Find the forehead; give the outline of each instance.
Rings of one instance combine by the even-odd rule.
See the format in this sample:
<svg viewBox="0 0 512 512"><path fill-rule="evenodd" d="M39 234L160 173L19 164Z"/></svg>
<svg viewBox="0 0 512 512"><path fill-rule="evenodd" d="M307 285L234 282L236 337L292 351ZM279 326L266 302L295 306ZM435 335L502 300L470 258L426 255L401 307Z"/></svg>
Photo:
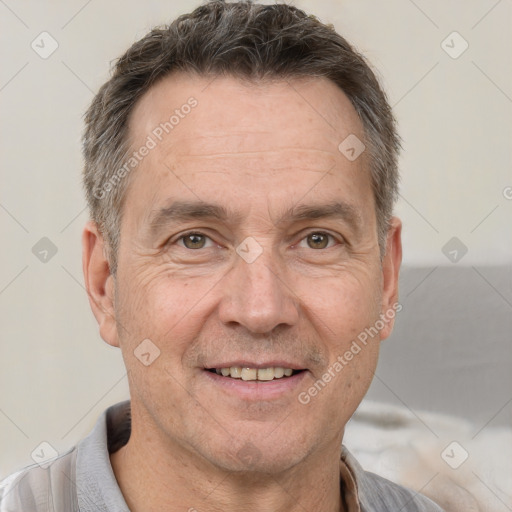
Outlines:
<svg viewBox="0 0 512 512"><path fill-rule="evenodd" d="M267 135L267 142L275 146L296 136L308 136L311 145L318 149L324 148L330 151L338 146L340 139L352 133L363 138L363 130L361 122L349 99L337 85L325 78L313 77L249 81L230 76L207 77L178 72L169 75L150 88L137 103L130 117L130 132L132 142L151 133L161 124L171 120L173 137L181 137L185 131L179 124L194 125L193 137L208 138L213 143L220 130L229 130L243 139L246 130L253 132L256 126L260 135ZM181 123L188 115L187 101L194 97L198 105L192 109L191 122ZM280 128L283 137L276 141L275 133ZM165 142L172 144L171 138Z"/></svg>
<svg viewBox="0 0 512 512"><path fill-rule="evenodd" d="M349 137L364 140L362 123L346 95L332 82L323 78L308 78L248 83L234 77L200 77L182 73L175 73L158 82L138 101L130 118L130 143L135 152L144 145L152 147L139 162L127 195L127 201L140 202L153 207L169 202L169 198L187 196L208 202L207 196L213 194L232 201L237 190L242 190L248 204L262 203L273 198L279 203L286 195L294 203L310 188L310 196L343 193L355 203L364 199L371 209L373 201L368 199L371 188L365 152L357 160L350 161L338 147Z"/></svg>

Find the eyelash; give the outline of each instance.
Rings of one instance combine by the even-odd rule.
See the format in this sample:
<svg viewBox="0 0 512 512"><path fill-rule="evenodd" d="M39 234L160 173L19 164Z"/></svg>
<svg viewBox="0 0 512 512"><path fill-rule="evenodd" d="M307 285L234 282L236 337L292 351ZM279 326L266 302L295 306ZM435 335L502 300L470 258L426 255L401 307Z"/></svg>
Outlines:
<svg viewBox="0 0 512 512"><path fill-rule="evenodd" d="M197 231L191 231L183 234L179 236L176 240L176 242L180 242L181 241L188 236L192 235L196 235L204 237L208 239L213 242L213 240L209 236ZM183 245L182 246L182 247L191 251L195 250L193 249L189 249Z"/></svg>
<svg viewBox="0 0 512 512"><path fill-rule="evenodd" d="M339 239L330 233L323 231L310 231L303 236L299 242L299 243L306 239L309 236L313 234L320 234L328 236L332 240L339 244L343 244L343 240ZM175 241L175 243L182 241L188 236L192 235L196 235L204 237L208 239L213 242L212 238L205 234L197 231L190 231L185 233L184 233L178 237ZM195 251L208 248L209 247L203 247L199 249L190 249L183 245L182 243L181 247L190 251ZM324 250L333 247L328 245L326 248L320 249L315 249L319 251ZM310 250L315 250L314 248Z"/></svg>

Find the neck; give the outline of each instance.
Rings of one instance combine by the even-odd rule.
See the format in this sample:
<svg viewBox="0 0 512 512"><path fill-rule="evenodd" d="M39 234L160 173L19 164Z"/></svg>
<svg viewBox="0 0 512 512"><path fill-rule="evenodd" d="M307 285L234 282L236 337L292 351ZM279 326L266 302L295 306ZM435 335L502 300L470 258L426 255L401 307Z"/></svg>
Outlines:
<svg viewBox="0 0 512 512"><path fill-rule="evenodd" d="M229 472L215 466L194 452L167 439L163 440L157 435L148 435L148 429L140 429L136 421L132 425L131 435L128 443L111 456L112 469L131 512L152 512L158 510L200 512L232 512L242 510L249 512L265 510L292 512L310 510L325 512L344 512L344 507L340 492L340 456L341 440L337 446L314 453L295 466L279 473Z"/></svg>

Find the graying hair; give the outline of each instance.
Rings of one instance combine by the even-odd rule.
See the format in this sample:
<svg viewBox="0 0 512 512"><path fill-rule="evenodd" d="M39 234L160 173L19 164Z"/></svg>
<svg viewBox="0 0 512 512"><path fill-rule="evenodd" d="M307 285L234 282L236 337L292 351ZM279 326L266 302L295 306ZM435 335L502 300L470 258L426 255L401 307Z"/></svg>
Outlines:
<svg viewBox="0 0 512 512"><path fill-rule="evenodd" d="M100 89L86 113L83 149L85 163L83 179L91 218L97 225L105 239L112 273L116 271L123 203L130 180L120 176L119 172L130 153L129 117L141 96L159 80L177 70L205 76L232 76L253 81L310 77L326 77L340 87L351 102L362 121L375 201L379 243L382 257L385 251L386 236L398 190L397 162L400 144L391 107L374 73L363 57L330 25L323 24L317 18L287 4L262 5L246 1L230 3L220 0L214 0L174 20L170 25L156 28L130 47L115 63L111 77Z"/></svg>

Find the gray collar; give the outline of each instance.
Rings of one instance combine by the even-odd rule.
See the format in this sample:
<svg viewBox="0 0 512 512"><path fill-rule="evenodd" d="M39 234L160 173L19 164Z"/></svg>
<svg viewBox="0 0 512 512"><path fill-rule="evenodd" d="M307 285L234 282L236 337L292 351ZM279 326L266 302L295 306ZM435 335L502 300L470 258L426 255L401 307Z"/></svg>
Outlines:
<svg viewBox="0 0 512 512"><path fill-rule="evenodd" d="M121 446L126 443L129 437L129 424L130 402L126 401L109 407L100 417L91 433L78 444L77 451L76 474L78 504L80 512L94 512L98 511L113 512L130 512L122 494L116 479L110 462L109 453L115 451ZM127 436L123 441L122 436L126 436L127 431Z"/></svg>

